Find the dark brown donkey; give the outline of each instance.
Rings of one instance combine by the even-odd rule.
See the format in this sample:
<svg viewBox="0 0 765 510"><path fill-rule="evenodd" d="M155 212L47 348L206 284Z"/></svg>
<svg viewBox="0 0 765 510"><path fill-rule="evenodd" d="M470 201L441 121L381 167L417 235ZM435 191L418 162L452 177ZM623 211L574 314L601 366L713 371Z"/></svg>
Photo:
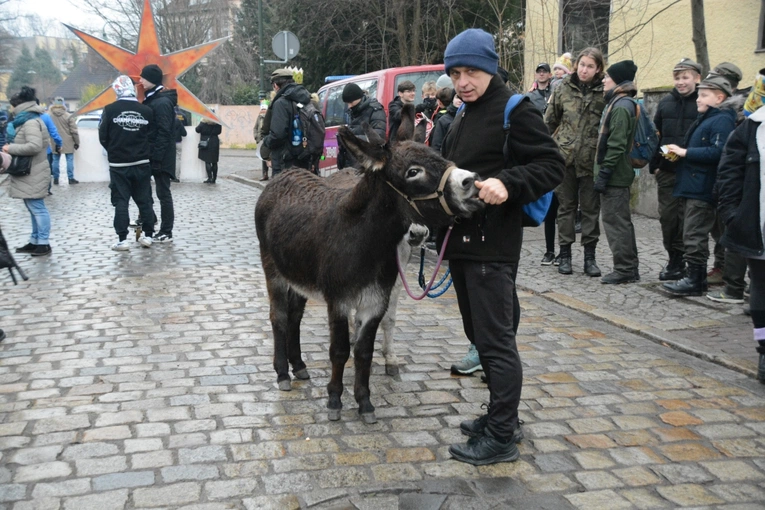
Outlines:
<svg viewBox="0 0 765 510"><path fill-rule="evenodd" d="M270 316L274 338L274 365L280 389L290 389L289 363L296 378L307 379L308 373L300 351L300 324L308 296L327 302L330 332L331 377L328 387L329 420L340 419L343 367L350 356L349 315L356 309L355 379L354 394L363 422L375 423L374 407L370 401L369 380L376 332L388 306L389 298L397 276L396 248L414 221L432 229L447 224L454 215L466 217L482 207L475 185L476 174L457 168L424 145L412 142L404 142L390 148L370 131L368 142L355 137L348 128L342 127L337 138L354 157L362 177L352 189L334 187L312 173L298 170L283 172L266 187L255 206L255 222L270 301Z"/></svg>

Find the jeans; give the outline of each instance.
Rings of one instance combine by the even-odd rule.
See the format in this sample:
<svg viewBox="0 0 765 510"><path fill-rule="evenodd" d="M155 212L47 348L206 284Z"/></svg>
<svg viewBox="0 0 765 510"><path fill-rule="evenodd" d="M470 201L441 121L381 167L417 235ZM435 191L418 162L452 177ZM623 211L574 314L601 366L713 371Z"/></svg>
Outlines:
<svg viewBox="0 0 765 510"><path fill-rule="evenodd" d="M523 380L521 362L516 343L516 333L520 312L514 281L517 265L508 263L461 260L450 260L449 265L466 336L477 348L483 369L487 377L490 394L490 406L487 427L498 438L509 439L518 425L518 410Z"/></svg>
<svg viewBox="0 0 765 510"><path fill-rule="evenodd" d="M110 167L110 186L112 190L112 203L115 208L115 212L113 224L120 241L127 239L129 224L129 215L128 206L131 196L138 207L140 216L142 220L142 230L148 238L153 236L155 217L152 208L151 181L151 169L148 163L129 167Z"/></svg>
<svg viewBox="0 0 765 510"><path fill-rule="evenodd" d="M53 178L58 179L60 175L60 155L52 154L52 166ZM73 153L65 154L66 159L67 171L67 175L69 180L74 179Z"/></svg>
<svg viewBox="0 0 765 510"><path fill-rule="evenodd" d="M49 245L50 223L50 216L43 198L39 199L23 199L24 203L31 215L32 227L32 232L29 243L36 245Z"/></svg>
<svg viewBox="0 0 765 510"><path fill-rule="evenodd" d="M161 170L152 170L152 174L154 178L157 197L160 203L161 213L161 224L158 234L164 234L172 238L172 233L174 221L174 210L172 194L170 189L171 181L171 175Z"/></svg>

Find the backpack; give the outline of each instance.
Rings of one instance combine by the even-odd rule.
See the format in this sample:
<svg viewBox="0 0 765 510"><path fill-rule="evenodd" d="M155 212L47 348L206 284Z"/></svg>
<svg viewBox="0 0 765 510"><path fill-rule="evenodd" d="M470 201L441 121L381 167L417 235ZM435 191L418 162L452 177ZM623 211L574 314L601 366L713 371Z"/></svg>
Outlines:
<svg viewBox="0 0 765 510"><path fill-rule="evenodd" d="M659 148L659 134L653 122L638 102L632 98L624 97L613 102L606 112L604 118L604 126L608 119L612 108L622 99L626 99L635 105L636 127L635 133L629 155L630 162L633 169L639 169L649 164ZM602 133L603 127L600 128Z"/></svg>
<svg viewBox="0 0 765 510"><path fill-rule="evenodd" d="M535 227L541 225L545 218L549 210L553 196L553 191L551 190L532 202L523 205L522 210L523 214L522 221L522 226L527 227ZM508 142L511 123L510 117L514 108L518 106L522 100L527 97L523 94L514 94L509 99L505 107L503 129L505 133L505 139L503 147L504 160L509 163L512 159L512 155L509 153ZM465 108L464 102L460 107L455 115L455 120L459 113Z"/></svg>
<svg viewBox="0 0 765 510"><path fill-rule="evenodd" d="M321 156L324 150L325 132L325 121L323 116L312 102L305 104L298 102L293 102L293 118L291 124L291 134L292 142L290 146L291 152L299 159L317 158ZM300 137L300 142L295 146L295 137Z"/></svg>
<svg viewBox="0 0 765 510"><path fill-rule="evenodd" d="M637 102L635 101L637 124L632 148L629 155L632 167L638 169L648 165L657 151L659 146L659 134L653 122Z"/></svg>

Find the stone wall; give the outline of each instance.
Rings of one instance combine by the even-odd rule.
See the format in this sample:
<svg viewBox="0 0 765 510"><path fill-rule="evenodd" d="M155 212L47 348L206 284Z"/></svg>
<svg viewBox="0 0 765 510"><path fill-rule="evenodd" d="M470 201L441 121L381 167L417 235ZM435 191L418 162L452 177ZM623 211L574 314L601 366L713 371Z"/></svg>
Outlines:
<svg viewBox="0 0 765 510"><path fill-rule="evenodd" d="M220 137L221 147L226 148L236 147L243 148L248 144L255 144L252 131L260 111L260 106L256 105L248 105L244 106L234 105L207 105L212 108L222 121L223 125ZM200 121L200 116L195 114L192 118L192 130L197 126Z"/></svg>

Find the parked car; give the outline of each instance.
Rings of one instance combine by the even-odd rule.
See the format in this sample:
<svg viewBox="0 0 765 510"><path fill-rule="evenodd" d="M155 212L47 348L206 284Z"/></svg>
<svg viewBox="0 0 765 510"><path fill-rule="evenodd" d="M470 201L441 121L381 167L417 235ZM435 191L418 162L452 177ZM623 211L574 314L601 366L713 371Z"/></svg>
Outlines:
<svg viewBox="0 0 765 510"><path fill-rule="evenodd" d="M339 127L345 123L346 106L342 99L342 89L349 83L356 83L368 95L377 99L383 106L388 116L387 106L397 95L397 88L400 83L406 80L412 81L416 87L415 103L419 103L421 99L421 87L427 81L436 81L444 72L444 64L414 66L385 69L332 82L321 87L318 93L320 108L325 117L326 129L324 149L324 154L319 166L322 175L327 175L337 170L337 142L336 138Z"/></svg>
<svg viewBox="0 0 765 510"><path fill-rule="evenodd" d="M79 116L76 119L76 124L79 129L86 128L97 129L100 123L101 115L103 110L96 110L96 111L87 113Z"/></svg>

